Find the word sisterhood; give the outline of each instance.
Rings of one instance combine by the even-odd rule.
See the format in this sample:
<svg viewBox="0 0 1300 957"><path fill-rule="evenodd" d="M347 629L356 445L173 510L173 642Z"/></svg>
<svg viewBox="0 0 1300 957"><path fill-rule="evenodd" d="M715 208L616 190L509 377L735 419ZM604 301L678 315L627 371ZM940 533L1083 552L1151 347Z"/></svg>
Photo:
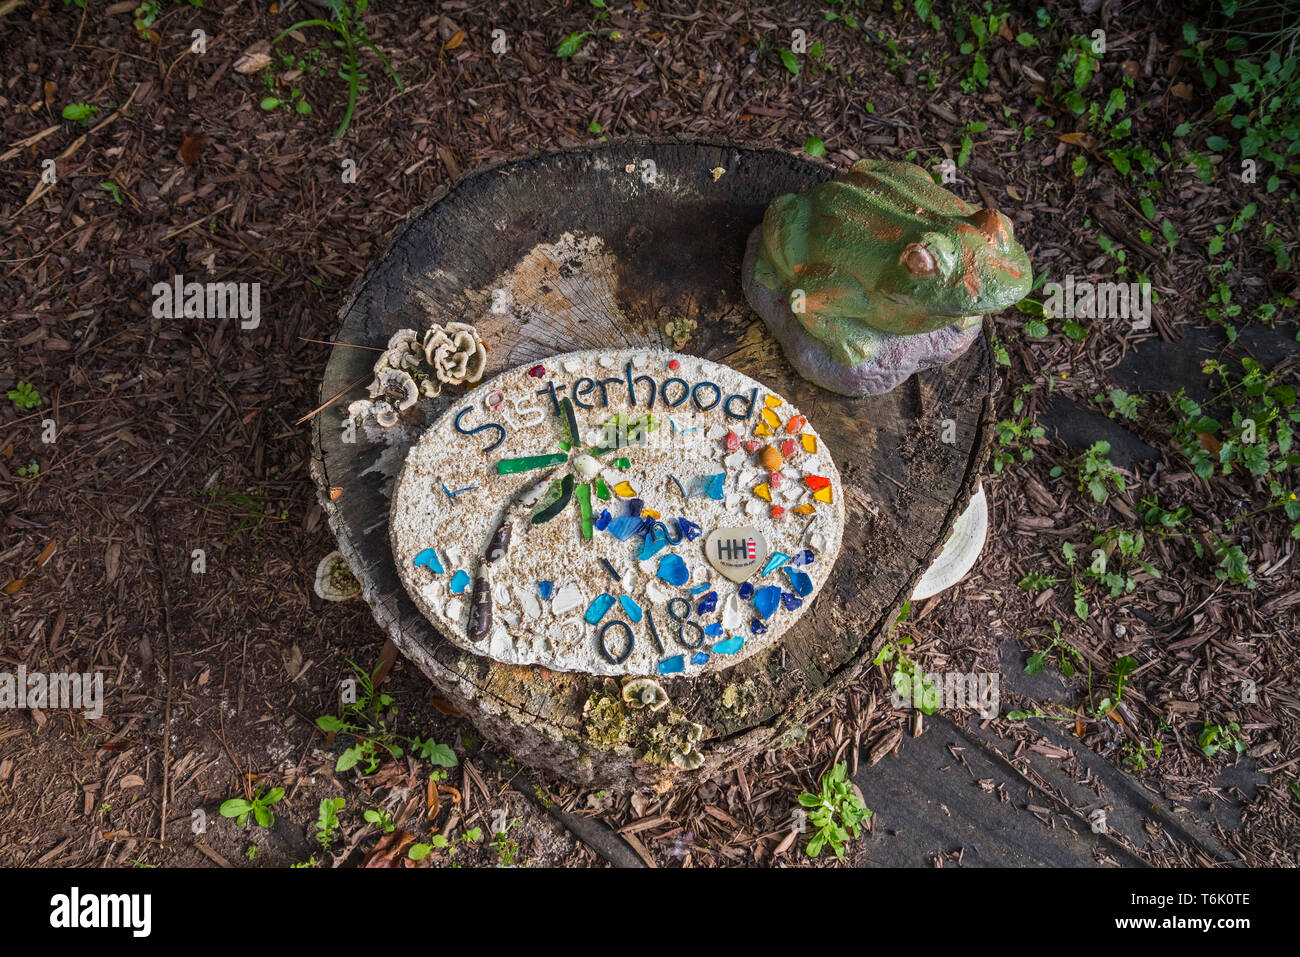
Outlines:
<svg viewBox="0 0 1300 957"><path fill-rule="evenodd" d="M728 418L743 421L751 418L759 390L754 387L747 396L734 394L724 397L722 390L717 384L706 380L693 385L680 377L669 377L660 384L650 375L634 375L633 362L627 361L623 376L597 379L587 376L579 378L572 385L570 394L575 405L581 408L590 409L598 407L596 402L587 399L598 394L600 408L608 408L610 386L626 390L626 403L634 408L638 405L638 394L644 397L646 408L654 409L657 396L667 408L677 408L689 399L699 411L708 411L721 406ZM550 397L555 415L560 415L559 395L570 386L552 381L536 393ZM735 411L734 403L743 403L744 412Z"/></svg>

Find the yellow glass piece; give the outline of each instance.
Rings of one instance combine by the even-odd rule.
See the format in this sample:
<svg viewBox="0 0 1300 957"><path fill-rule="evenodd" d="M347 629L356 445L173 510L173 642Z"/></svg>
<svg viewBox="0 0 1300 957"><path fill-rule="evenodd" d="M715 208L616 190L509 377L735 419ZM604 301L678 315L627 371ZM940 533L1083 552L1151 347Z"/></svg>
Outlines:
<svg viewBox="0 0 1300 957"><path fill-rule="evenodd" d="M646 508L643 508L642 514L651 518L656 519L660 519L660 513L654 510Z"/></svg>
<svg viewBox="0 0 1300 957"><path fill-rule="evenodd" d="M779 407L783 401L775 396L768 394L765 399L765 404L766 408L773 409Z"/></svg>
<svg viewBox="0 0 1300 957"><path fill-rule="evenodd" d="M815 511L815 507L808 503L804 503L797 506L792 510L796 513L804 515L811 514Z"/></svg>
<svg viewBox="0 0 1300 957"><path fill-rule="evenodd" d="M769 436L774 434L772 429L765 422L760 422L755 427L755 434L762 436Z"/></svg>
<svg viewBox="0 0 1300 957"><path fill-rule="evenodd" d="M801 434L801 442L804 450L810 453L817 453L817 441L815 435L808 433Z"/></svg>
<svg viewBox="0 0 1300 957"><path fill-rule="evenodd" d="M770 408L765 408L761 410L761 415L765 423L773 429L779 428L781 424L778 415Z"/></svg>
<svg viewBox="0 0 1300 957"><path fill-rule="evenodd" d="M754 493L759 497L769 502L772 501L769 487L766 483L758 485L754 489Z"/></svg>
<svg viewBox="0 0 1300 957"><path fill-rule="evenodd" d="M813 493L813 499L826 503L832 503L832 489L829 485L821 489L817 490Z"/></svg>
<svg viewBox="0 0 1300 957"><path fill-rule="evenodd" d="M614 492L621 497L628 498L635 497L637 493L633 487L627 481L623 481L614 486Z"/></svg>

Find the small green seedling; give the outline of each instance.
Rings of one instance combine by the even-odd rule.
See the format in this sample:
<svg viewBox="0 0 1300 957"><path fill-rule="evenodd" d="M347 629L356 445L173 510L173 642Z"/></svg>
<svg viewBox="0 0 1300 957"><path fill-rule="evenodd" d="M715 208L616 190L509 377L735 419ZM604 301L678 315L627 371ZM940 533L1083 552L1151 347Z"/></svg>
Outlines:
<svg viewBox="0 0 1300 957"><path fill-rule="evenodd" d="M1086 667L1086 661L1082 653L1063 637L1059 621L1053 620L1054 635L1046 648L1029 656L1024 669L1026 674L1036 675L1042 672L1045 664L1050 661L1055 651L1058 658L1061 672L1067 677L1073 677L1076 672L1075 661ZM1033 634L1043 637L1049 637L1040 632L1034 634L1026 630L1025 637Z"/></svg>
<svg viewBox="0 0 1300 957"><path fill-rule="evenodd" d="M520 848L518 843L509 837L510 830L522 826L522 821L515 820L506 825L506 830L495 832L490 845L496 850L499 862L502 867L510 867L514 865Z"/></svg>
<svg viewBox="0 0 1300 957"><path fill-rule="evenodd" d="M358 54L360 46L368 47L378 58L396 85L399 93L405 92L402 81L385 56L368 36L362 19L369 5L369 0L330 0L331 20L312 18L297 22L281 33L271 44L276 45L287 35L302 28L312 26L324 27L336 35L333 44L341 51L343 66L338 75L346 81L348 89L347 105L340 125L333 136L334 141L341 138L350 125L360 91L366 89L362 82L368 75L359 67ZM267 97L261 102L262 110L276 109L283 102L277 97ZM300 113L309 113L311 108L304 99L297 99L292 106ZM268 106L269 99L277 101Z"/></svg>
<svg viewBox="0 0 1300 957"><path fill-rule="evenodd" d="M30 383L20 380L13 389L8 390L7 397L18 407L24 409L34 409L41 405L42 399L38 390Z"/></svg>
<svg viewBox="0 0 1300 957"><path fill-rule="evenodd" d="M458 838L449 839L443 835L439 834L433 835L429 843L415 843L408 851L407 857L414 861L424 860L434 849L444 850L448 859L454 859L459 845L479 842L482 838L482 830L476 827L467 831Z"/></svg>
<svg viewBox="0 0 1300 957"><path fill-rule="evenodd" d="M1198 736L1197 743L1204 755L1208 758L1214 757L1222 748L1229 747L1233 748L1238 755L1246 752L1247 746L1243 740L1236 736L1239 726L1237 722L1231 722L1226 725L1205 725Z"/></svg>
<svg viewBox="0 0 1300 957"><path fill-rule="evenodd" d="M324 799L320 802L317 823L317 838L322 847L330 848L339 827L338 811L342 810L346 803L344 797L329 799Z"/></svg>
<svg viewBox="0 0 1300 957"><path fill-rule="evenodd" d="M866 808L853 791L847 776L847 763L839 762L822 776L820 794L800 793L798 800L801 806L809 809L809 821L819 829L808 841L806 852L810 858L818 857L823 847L829 844L838 859L844 859L846 842L859 836L861 824L872 816L872 811Z"/></svg>
<svg viewBox="0 0 1300 957"><path fill-rule="evenodd" d="M363 814L363 819L384 833L391 833L395 827L386 811L382 809L367 809Z"/></svg>
<svg viewBox="0 0 1300 957"><path fill-rule="evenodd" d="M247 825L250 816L262 827L271 827L275 821L275 815L270 808L284 798L285 792L283 788L277 787L268 791L261 785L251 801L241 798L227 800L220 806L220 813L223 817L232 818L242 827Z"/></svg>
<svg viewBox="0 0 1300 957"><path fill-rule="evenodd" d="M73 103L65 106L61 112L62 118L88 126L91 120L100 112L100 108L91 104Z"/></svg>

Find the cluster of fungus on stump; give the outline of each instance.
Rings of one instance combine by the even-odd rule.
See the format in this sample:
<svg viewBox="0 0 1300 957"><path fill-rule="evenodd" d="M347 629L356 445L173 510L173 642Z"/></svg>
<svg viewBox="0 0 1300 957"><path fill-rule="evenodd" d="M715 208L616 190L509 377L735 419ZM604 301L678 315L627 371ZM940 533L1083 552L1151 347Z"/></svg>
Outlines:
<svg viewBox="0 0 1300 957"><path fill-rule="evenodd" d="M486 348L474 327L465 323L452 322L445 325L434 324L421 336L415 329L402 329L393 334L373 368L375 377L368 387L369 400L357 400L348 405L349 421L373 416L375 423L384 428L391 428L398 423L400 414L414 406L421 396L432 398L441 394L442 384L459 385L476 382L483 374L486 364Z"/></svg>
<svg viewBox="0 0 1300 957"><path fill-rule="evenodd" d="M704 725L690 721L680 708L671 707L665 717L654 721L653 715L670 706L669 695L658 681L650 678L628 677L620 685L611 679L605 681L603 690L592 692L582 710L586 737L599 748L610 749L622 745L634 747L648 764L692 770L701 766L704 759L699 747L704 735Z"/></svg>

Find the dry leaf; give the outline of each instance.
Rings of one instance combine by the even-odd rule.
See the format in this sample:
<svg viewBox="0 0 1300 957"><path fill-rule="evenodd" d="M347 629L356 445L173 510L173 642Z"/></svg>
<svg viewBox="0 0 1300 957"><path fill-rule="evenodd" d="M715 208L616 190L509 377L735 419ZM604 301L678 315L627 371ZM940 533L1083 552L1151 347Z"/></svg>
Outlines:
<svg viewBox="0 0 1300 957"><path fill-rule="evenodd" d="M440 713L446 716L457 718L464 717L463 713L450 701L444 698L438 697L433 697L428 700Z"/></svg>
<svg viewBox="0 0 1300 957"><path fill-rule="evenodd" d="M197 165L200 157L200 153L205 142L205 137L198 133L188 132L184 134L182 145L180 149L180 155L186 166L192 167Z"/></svg>
<svg viewBox="0 0 1300 957"><path fill-rule="evenodd" d="M1193 99L1194 94L1192 85L1190 83L1182 82L1170 86L1170 94L1176 98L1185 100L1189 100Z"/></svg>
<svg viewBox="0 0 1300 957"><path fill-rule="evenodd" d="M29 583L31 579L22 578L15 579L8 583L3 590L3 594L11 596L15 594Z"/></svg>
<svg viewBox="0 0 1300 957"><path fill-rule="evenodd" d="M121 547L120 543L114 543L109 546L106 554L105 563L105 580L106 584L111 583L115 580L118 572L121 552Z"/></svg>
<svg viewBox="0 0 1300 957"><path fill-rule="evenodd" d="M51 539L43 549L40 554L37 560L37 567L43 567L49 561L57 547L58 539Z"/></svg>
<svg viewBox="0 0 1300 957"><path fill-rule="evenodd" d="M237 73L245 75L260 71L271 63L270 44L268 40L263 39L254 44L247 49L238 57L233 65L233 69Z"/></svg>
<svg viewBox="0 0 1300 957"><path fill-rule="evenodd" d="M361 868L391 868L396 867L406 860L405 853L408 847L414 843L414 836L403 830L396 830L382 836L362 861Z"/></svg>
<svg viewBox="0 0 1300 957"><path fill-rule="evenodd" d="M47 108L53 107L57 92L57 83L53 81L46 81L43 88L44 96L44 100Z"/></svg>
<svg viewBox="0 0 1300 957"><path fill-rule="evenodd" d="M121 779L119 783L119 787L126 788L143 787L146 782L141 776L134 774L128 774Z"/></svg>
<svg viewBox="0 0 1300 957"><path fill-rule="evenodd" d="M1072 132L1059 135L1060 141L1069 145L1078 146L1090 150L1095 149L1098 144L1096 138L1086 132Z"/></svg>
<svg viewBox="0 0 1300 957"><path fill-rule="evenodd" d="M460 30L454 35L444 44L443 50L454 50L460 46L466 38L466 34L464 30Z"/></svg>

